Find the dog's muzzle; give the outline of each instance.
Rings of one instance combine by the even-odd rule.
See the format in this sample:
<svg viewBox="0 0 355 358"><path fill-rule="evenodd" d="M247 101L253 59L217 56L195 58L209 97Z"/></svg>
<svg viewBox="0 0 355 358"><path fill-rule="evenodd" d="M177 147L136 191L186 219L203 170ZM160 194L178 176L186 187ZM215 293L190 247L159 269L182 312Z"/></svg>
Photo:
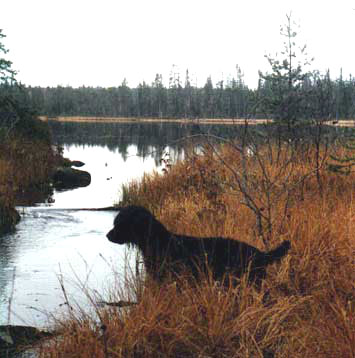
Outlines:
<svg viewBox="0 0 355 358"><path fill-rule="evenodd" d="M109 241L114 242L114 234L113 230L111 230L107 233L106 237L107 237Z"/></svg>

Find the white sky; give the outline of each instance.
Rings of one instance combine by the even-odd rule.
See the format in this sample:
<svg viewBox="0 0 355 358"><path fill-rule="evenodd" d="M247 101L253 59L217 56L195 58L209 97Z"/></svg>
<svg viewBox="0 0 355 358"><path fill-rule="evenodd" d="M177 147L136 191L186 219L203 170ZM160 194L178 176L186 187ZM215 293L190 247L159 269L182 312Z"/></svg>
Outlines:
<svg viewBox="0 0 355 358"><path fill-rule="evenodd" d="M82 86L118 86L126 76L129 87L135 87L140 81L153 82L156 73L161 73L166 82L174 64L184 78L186 67L199 86L203 86L210 74L214 84L229 75L236 76L235 65L239 64L245 75L245 82L252 87L257 86L258 70L270 70L264 55L282 50L282 39L279 33L280 25L286 24L286 14L292 10L292 17L300 26L296 39L299 45L307 44L309 56L315 58L312 67L324 71L329 67L333 77L338 77L342 66L344 75L355 74L355 0L319 1L303 0L87 0L2 0L0 7L0 27L7 36L3 42L10 51L7 56L13 63L13 68L19 72L17 78L26 85L55 86L59 85Z"/></svg>

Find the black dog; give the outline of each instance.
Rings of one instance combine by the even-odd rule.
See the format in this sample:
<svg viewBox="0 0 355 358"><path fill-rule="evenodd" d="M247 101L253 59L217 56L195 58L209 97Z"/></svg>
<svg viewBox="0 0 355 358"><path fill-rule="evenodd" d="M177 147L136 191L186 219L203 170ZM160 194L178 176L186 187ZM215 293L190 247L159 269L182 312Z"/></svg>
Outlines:
<svg viewBox="0 0 355 358"><path fill-rule="evenodd" d="M137 247L142 254L147 273L156 281L160 281L172 274L177 275L187 269L196 277L201 273L211 272L214 279L222 280L234 277L240 277L244 273L249 271L248 282L254 282L259 288L266 275L266 266L280 259L287 254L290 247L290 241L285 241L275 249L265 253L250 245L233 239L216 237L206 238L198 238L174 234L170 232L145 208L137 206L119 207L119 212L114 221L114 228L107 234L107 238L114 243L131 245Z"/></svg>

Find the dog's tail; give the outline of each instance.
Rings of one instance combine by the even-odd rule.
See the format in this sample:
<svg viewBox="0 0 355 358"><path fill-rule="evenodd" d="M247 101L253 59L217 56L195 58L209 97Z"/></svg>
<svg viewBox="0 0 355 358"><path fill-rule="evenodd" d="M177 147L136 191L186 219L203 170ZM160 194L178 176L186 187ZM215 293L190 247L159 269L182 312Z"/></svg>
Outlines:
<svg viewBox="0 0 355 358"><path fill-rule="evenodd" d="M291 246L291 245L290 241L286 240L283 242L276 248L275 249L265 253L264 256L264 261L265 265L267 265L279 260L284 256L286 255Z"/></svg>

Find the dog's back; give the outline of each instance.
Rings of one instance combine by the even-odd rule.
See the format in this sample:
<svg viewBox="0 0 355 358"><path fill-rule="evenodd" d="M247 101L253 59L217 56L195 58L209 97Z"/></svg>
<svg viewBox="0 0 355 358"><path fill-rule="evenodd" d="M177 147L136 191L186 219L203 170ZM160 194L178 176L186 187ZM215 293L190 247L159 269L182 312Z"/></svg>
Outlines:
<svg viewBox="0 0 355 358"><path fill-rule="evenodd" d="M268 265L281 260L287 253L291 246L289 241L285 241L272 251L264 252L246 243L230 238L189 238L187 242L183 236L182 239L189 251L190 256L198 257L199 261L207 264L208 268L216 279L221 279L226 276L233 276L240 277L249 270L249 280L255 282L260 286L261 280L265 278L266 274L266 268Z"/></svg>

